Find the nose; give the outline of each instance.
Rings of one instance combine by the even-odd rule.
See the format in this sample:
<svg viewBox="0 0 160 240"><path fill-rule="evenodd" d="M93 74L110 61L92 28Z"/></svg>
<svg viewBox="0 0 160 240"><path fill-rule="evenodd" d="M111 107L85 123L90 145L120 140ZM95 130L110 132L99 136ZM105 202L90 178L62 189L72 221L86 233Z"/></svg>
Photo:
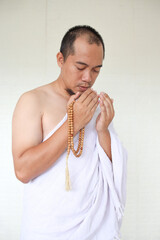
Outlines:
<svg viewBox="0 0 160 240"><path fill-rule="evenodd" d="M88 70L86 71L84 71L82 77L82 81L89 82L93 81L92 80L91 72Z"/></svg>

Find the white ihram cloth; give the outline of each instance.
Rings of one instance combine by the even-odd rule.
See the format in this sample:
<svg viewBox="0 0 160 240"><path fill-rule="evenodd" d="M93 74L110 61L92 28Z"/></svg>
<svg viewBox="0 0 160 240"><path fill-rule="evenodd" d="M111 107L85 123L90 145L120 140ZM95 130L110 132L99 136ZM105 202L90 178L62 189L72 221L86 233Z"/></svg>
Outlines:
<svg viewBox="0 0 160 240"><path fill-rule="evenodd" d="M92 119L85 127L84 147L81 157L76 158L71 151L69 158L69 168L71 184L71 191L65 191L65 183L66 151L62 154L60 158L45 172L25 185L24 194L23 216L21 234L21 240L108 240L119 239L119 232L125 203L126 193L126 153L113 129L112 124L110 124L109 128L111 139L112 163L109 159L101 147L99 143L95 127L96 121L99 111L97 110ZM52 135L67 119L67 113L62 120L47 136L44 141ZM74 138L75 146L77 146L78 140L78 133Z"/></svg>

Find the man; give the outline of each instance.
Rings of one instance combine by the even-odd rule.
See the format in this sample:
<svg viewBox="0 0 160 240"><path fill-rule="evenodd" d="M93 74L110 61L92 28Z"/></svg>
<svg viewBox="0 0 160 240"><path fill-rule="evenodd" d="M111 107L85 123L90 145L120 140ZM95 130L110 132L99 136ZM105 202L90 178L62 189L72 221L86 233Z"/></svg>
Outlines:
<svg viewBox="0 0 160 240"><path fill-rule="evenodd" d="M102 92L98 94L92 88L102 66L105 50L103 41L99 33L89 26L77 26L70 29L65 35L62 41L60 51L57 55L57 63L61 70L58 79L47 85L37 88L22 95L17 104L13 117L13 154L15 171L17 178L25 184L23 219L22 223L21 240L106 240L119 239L119 233L125 201L126 181L126 154L117 137L114 131L111 123L114 116L113 100L107 94ZM77 159L71 151L68 160L71 188L70 192L65 190L65 164L67 152L68 126L67 109L74 100L73 110L74 116L74 145L78 144L78 133L85 126L84 141L82 155Z"/></svg>

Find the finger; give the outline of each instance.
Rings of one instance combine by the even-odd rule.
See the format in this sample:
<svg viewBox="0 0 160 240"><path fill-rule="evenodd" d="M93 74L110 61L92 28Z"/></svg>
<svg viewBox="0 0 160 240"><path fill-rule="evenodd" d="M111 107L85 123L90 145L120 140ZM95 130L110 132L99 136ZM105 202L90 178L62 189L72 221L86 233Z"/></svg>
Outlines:
<svg viewBox="0 0 160 240"><path fill-rule="evenodd" d="M84 100L94 91L90 88L88 89L83 93L82 94L79 98L79 100L77 100L81 103L85 101Z"/></svg>
<svg viewBox="0 0 160 240"><path fill-rule="evenodd" d="M73 96L74 100L77 100L80 96L81 95L80 92L78 92L74 95Z"/></svg>
<svg viewBox="0 0 160 240"><path fill-rule="evenodd" d="M106 112L107 114L106 109L106 108L103 101L101 100L103 99L100 99L100 103L101 115L101 119L105 121L106 117Z"/></svg>
<svg viewBox="0 0 160 240"><path fill-rule="evenodd" d="M92 107L92 105L94 105L98 100L98 96L96 92L94 91L84 100L83 104L84 102L85 106L91 107L90 106Z"/></svg>
<svg viewBox="0 0 160 240"><path fill-rule="evenodd" d="M107 93L103 92L102 92L99 94L103 96L110 101L112 103L113 103L113 99L111 99Z"/></svg>
<svg viewBox="0 0 160 240"><path fill-rule="evenodd" d="M108 102L109 105L108 105L112 115L114 115L114 107L112 101L110 101L107 99L105 99L105 104Z"/></svg>
<svg viewBox="0 0 160 240"><path fill-rule="evenodd" d="M110 102L108 98L104 98L104 103L107 109L107 112L113 114L114 111L113 106L111 100Z"/></svg>
<svg viewBox="0 0 160 240"><path fill-rule="evenodd" d="M90 102L87 107L88 111L90 111L96 104L98 107L99 101L98 100L98 96L95 96Z"/></svg>
<svg viewBox="0 0 160 240"><path fill-rule="evenodd" d="M114 109L112 100L110 99L108 95L103 93L102 95L101 95L105 105L107 109L107 110L108 115L111 111L111 114L114 114Z"/></svg>
<svg viewBox="0 0 160 240"><path fill-rule="evenodd" d="M68 107L72 101L73 103L73 101L78 99L80 95L80 92L77 92L77 93L71 96L67 104Z"/></svg>
<svg viewBox="0 0 160 240"><path fill-rule="evenodd" d="M106 100L108 100L112 105L113 106L114 99L110 98L108 94L104 93L102 95L104 96Z"/></svg>
<svg viewBox="0 0 160 240"><path fill-rule="evenodd" d="M92 115L92 117L95 112L96 108L97 108L99 103L98 104L98 100L97 103L92 107L90 111Z"/></svg>
<svg viewBox="0 0 160 240"><path fill-rule="evenodd" d="M100 108L101 106L101 111L104 117L104 120L109 119L111 116L111 110L108 102L104 100L106 99L105 98L102 94L100 97L100 103L101 101ZM103 106L102 104L103 102Z"/></svg>

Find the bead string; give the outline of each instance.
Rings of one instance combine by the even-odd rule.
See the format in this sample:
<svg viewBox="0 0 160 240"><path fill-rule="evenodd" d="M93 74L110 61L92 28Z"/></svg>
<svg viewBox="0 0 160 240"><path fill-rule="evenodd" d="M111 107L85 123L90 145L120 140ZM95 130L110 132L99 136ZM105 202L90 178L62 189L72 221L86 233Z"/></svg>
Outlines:
<svg viewBox="0 0 160 240"><path fill-rule="evenodd" d="M73 139L74 131L74 117L73 106L75 102L74 100L69 106L68 109L68 140L68 144L66 160L66 180L65 184L66 186L66 190L69 191L71 189L70 184L69 170L68 165L68 160L70 152L71 149L75 157L80 157L82 153L83 149L84 137L84 126L81 130L80 128L79 136L79 140L77 150L74 149L74 143Z"/></svg>

